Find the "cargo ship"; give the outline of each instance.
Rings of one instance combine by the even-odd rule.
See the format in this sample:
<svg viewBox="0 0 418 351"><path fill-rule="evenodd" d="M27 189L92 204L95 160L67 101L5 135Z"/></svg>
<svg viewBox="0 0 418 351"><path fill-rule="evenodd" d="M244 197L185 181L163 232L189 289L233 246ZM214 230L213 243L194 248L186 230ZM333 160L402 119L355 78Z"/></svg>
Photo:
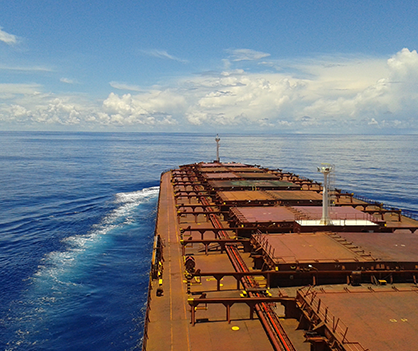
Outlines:
<svg viewBox="0 0 418 351"><path fill-rule="evenodd" d="M217 136L217 156L215 161L184 165L162 174L150 274L142 351L167 350L295 350L300 351L353 350L357 351L416 350L418 343L418 220L402 214L402 210L359 197L334 187L331 180L334 170L333 165L323 164L317 168L325 180L321 183L280 169L269 169L256 165L219 161L219 140Z"/></svg>

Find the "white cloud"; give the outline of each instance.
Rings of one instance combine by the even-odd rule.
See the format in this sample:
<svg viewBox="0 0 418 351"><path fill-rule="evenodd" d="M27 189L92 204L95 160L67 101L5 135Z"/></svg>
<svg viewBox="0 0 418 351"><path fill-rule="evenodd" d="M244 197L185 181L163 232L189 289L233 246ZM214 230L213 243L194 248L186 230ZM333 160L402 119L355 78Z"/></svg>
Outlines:
<svg viewBox="0 0 418 351"><path fill-rule="evenodd" d="M188 63L188 60L182 59L169 54L168 52L163 50L158 50L154 49L152 50L142 50L141 52L149 56L165 59L167 59L177 61L183 63Z"/></svg>
<svg viewBox="0 0 418 351"><path fill-rule="evenodd" d="M176 94L172 94L169 90L161 91L155 90L144 94L136 95L126 94L121 96L111 93L106 100L103 101L103 110L109 117L111 121L114 120L125 125L134 125L138 124L153 125L160 125L175 124L178 122L173 118L173 114L179 115L183 112L185 103L183 97Z"/></svg>
<svg viewBox="0 0 418 351"><path fill-rule="evenodd" d="M63 78L60 79L60 82L68 84L76 84L77 82L75 80L63 77Z"/></svg>
<svg viewBox="0 0 418 351"><path fill-rule="evenodd" d="M418 55L416 50L411 51L405 48L396 54L391 58L386 61L391 70L392 76L393 79L402 81L414 79L415 81L418 77Z"/></svg>
<svg viewBox="0 0 418 351"><path fill-rule="evenodd" d="M81 95L56 95L43 92L43 87L33 84L0 84L0 96L4 101L0 106L0 120L2 124L36 125L38 129L43 125L75 125L81 129L102 127L109 128L113 126L124 127L134 130L172 130L205 130L211 126L231 130L252 130L308 132L365 132L376 129L401 130L417 132L418 88L418 52L404 49L388 58L358 57L321 57L290 62L276 61L273 67L280 67L279 71L273 70L269 73L249 73L234 66L234 61L225 61L224 71L179 79L164 87L142 88L124 83L110 82L111 87L120 90L130 90L132 94L119 94L112 92L100 102L92 101Z"/></svg>
<svg viewBox="0 0 418 351"><path fill-rule="evenodd" d="M226 59L224 59L222 60L224 67L225 70L229 70L231 68L231 64L230 60Z"/></svg>
<svg viewBox="0 0 418 351"><path fill-rule="evenodd" d="M53 72L53 70L49 68L45 67L35 66L30 66L26 67L22 66L12 66L0 65L0 70L14 71L21 72Z"/></svg>
<svg viewBox="0 0 418 351"><path fill-rule="evenodd" d="M262 58L270 56L270 54L257 51L249 49L231 49L226 51L231 55L232 59L232 61L238 62L239 61L251 61L258 60Z"/></svg>
<svg viewBox="0 0 418 351"><path fill-rule="evenodd" d="M42 89L41 85L37 84L12 84L2 83L4 84L0 84L0 94L4 94L9 95L15 97L19 95L23 95L28 96L35 95L39 94L41 87Z"/></svg>
<svg viewBox="0 0 418 351"><path fill-rule="evenodd" d="M0 121L5 122L9 122L12 118L15 123L27 125L47 125L56 124L65 126L79 124L81 114L86 111L84 108L59 98L54 98L47 101L43 105L34 107L32 110L24 106L14 104L0 110Z"/></svg>
<svg viewBox="0 0 418 351"><path fill-rule="evenodd" d="M300 88L300 83L295 81L291 81L285 77L276 75L267 76L263 75L249 75L242 73L241 75L223 76L216 78L212 78L210 84L206 82L201 82L201 96L196 100L195 104L189 107L187 113L187 118L190 123L198 125L205 123L211 123L225 125L257 124L266 118L272 121L278 120L277 116L291 112L292 108L291 103L296 91ZM207 84L212 86L211 91L205 92Z"/></svg>
<svg viewBox="0 0 418 351"><path fill-rule="evenodd" d="M1 41L9 45L12 45L17 44L18 40L18 37L14 35L8 33L2 30L2 27L0 27L0 41Z"/></svg>
<svg viewBox="0 0 418 351"><path fill-rule="evenodd" d="M117 82L113 81L109 83L110 86L116 89L120 90L139 91L143 91L143 89L136 85L133 85L125 83Z"/></svg>
<svg viewBox="0 0 418 351"><path fill-rule="evenodd" d="M292 75L296 77L302 76L309 80L313 89L316 93L323 94L328 96L334 92L336 96L342 96L365 89L376 82L383 77L387 77L390 71L386 61L380 58L366 57L321 57L315 60L295 61L291 63L287 62L281 64L287 68L294 69L297 73Z"/></svg>

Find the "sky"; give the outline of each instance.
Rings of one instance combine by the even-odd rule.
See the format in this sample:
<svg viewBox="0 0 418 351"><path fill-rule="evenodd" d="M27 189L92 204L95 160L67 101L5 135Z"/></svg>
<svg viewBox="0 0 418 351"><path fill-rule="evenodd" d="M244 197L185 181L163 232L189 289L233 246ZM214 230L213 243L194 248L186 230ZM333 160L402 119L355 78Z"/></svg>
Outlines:
<svg viewBox="0 0 418 351"><path fill-rule="evenodd" d="M41 0L0 0L0 130L181 132L292 133L417 134L418 127L418 5L412 0L337 1L333 0L270 0L262 1L233 0L177 1Z"/></svg>

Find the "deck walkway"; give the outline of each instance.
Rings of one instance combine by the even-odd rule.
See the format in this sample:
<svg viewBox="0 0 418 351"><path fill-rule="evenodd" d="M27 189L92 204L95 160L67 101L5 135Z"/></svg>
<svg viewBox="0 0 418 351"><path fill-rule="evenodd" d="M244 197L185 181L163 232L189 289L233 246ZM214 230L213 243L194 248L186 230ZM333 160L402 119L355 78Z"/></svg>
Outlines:
<svg viewBox="0 0 418 351"><path fill-rule="evenodd" d="M159 203L158 223L156 229L163 239L165 244L164 251L164 266L162 286L159 286L158 280L153 280L151 295L146 347L147 351L181 350L212 351L221 350L240 351L273 350L261 324L256 315L254 320L249 319L248 305L242 304L237 304L232 307L231 312L232 320L230 324L225 320L225 307L221 305L210 305L208 309L196 311L197 322L195 326L191 326L191 318L190 307L187 302L188 297L186 284L184 276L183 261L179 236L179 227L173 193L173 188L170 180L171 174L168 172L162 175ZM197 267L205 271L219 269L221 265L224 269L231 270L232 266L226 254L214 253L208 256L197 251L195 253ZM192 297L203 289L207 291L208 296L219 297L239 296L239 291L235 290L237 284L233 278L229 283L225 278L222 291L216 292L216 283L209 280L197 286L192 286ZM190 217L190 224L208 226L207 222L195 223L194 218ZM156 290L160 287L164 290L163 296L156 296Z"/></svg>

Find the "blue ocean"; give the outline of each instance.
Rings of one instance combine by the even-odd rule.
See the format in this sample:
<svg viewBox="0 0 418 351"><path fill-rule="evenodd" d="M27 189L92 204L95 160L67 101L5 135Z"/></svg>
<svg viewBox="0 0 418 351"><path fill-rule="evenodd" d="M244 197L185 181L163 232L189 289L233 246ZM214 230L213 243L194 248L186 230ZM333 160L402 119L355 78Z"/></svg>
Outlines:
<svg viewBox="0 0 418 351"><path fill-rule="evenodd" d="M157 206L160 173L182 164L213 160L216 156L215 135L198 134L141 133L0 132L0 350L141 350L150 261ZM418 215L418 143L415 135L249 135L221 134L220 149L221 161L234 161L287 170L308 178L322 181L322 175L316 171L322 162L335 165L334 186L403 210L411 216Z"/></svg>

